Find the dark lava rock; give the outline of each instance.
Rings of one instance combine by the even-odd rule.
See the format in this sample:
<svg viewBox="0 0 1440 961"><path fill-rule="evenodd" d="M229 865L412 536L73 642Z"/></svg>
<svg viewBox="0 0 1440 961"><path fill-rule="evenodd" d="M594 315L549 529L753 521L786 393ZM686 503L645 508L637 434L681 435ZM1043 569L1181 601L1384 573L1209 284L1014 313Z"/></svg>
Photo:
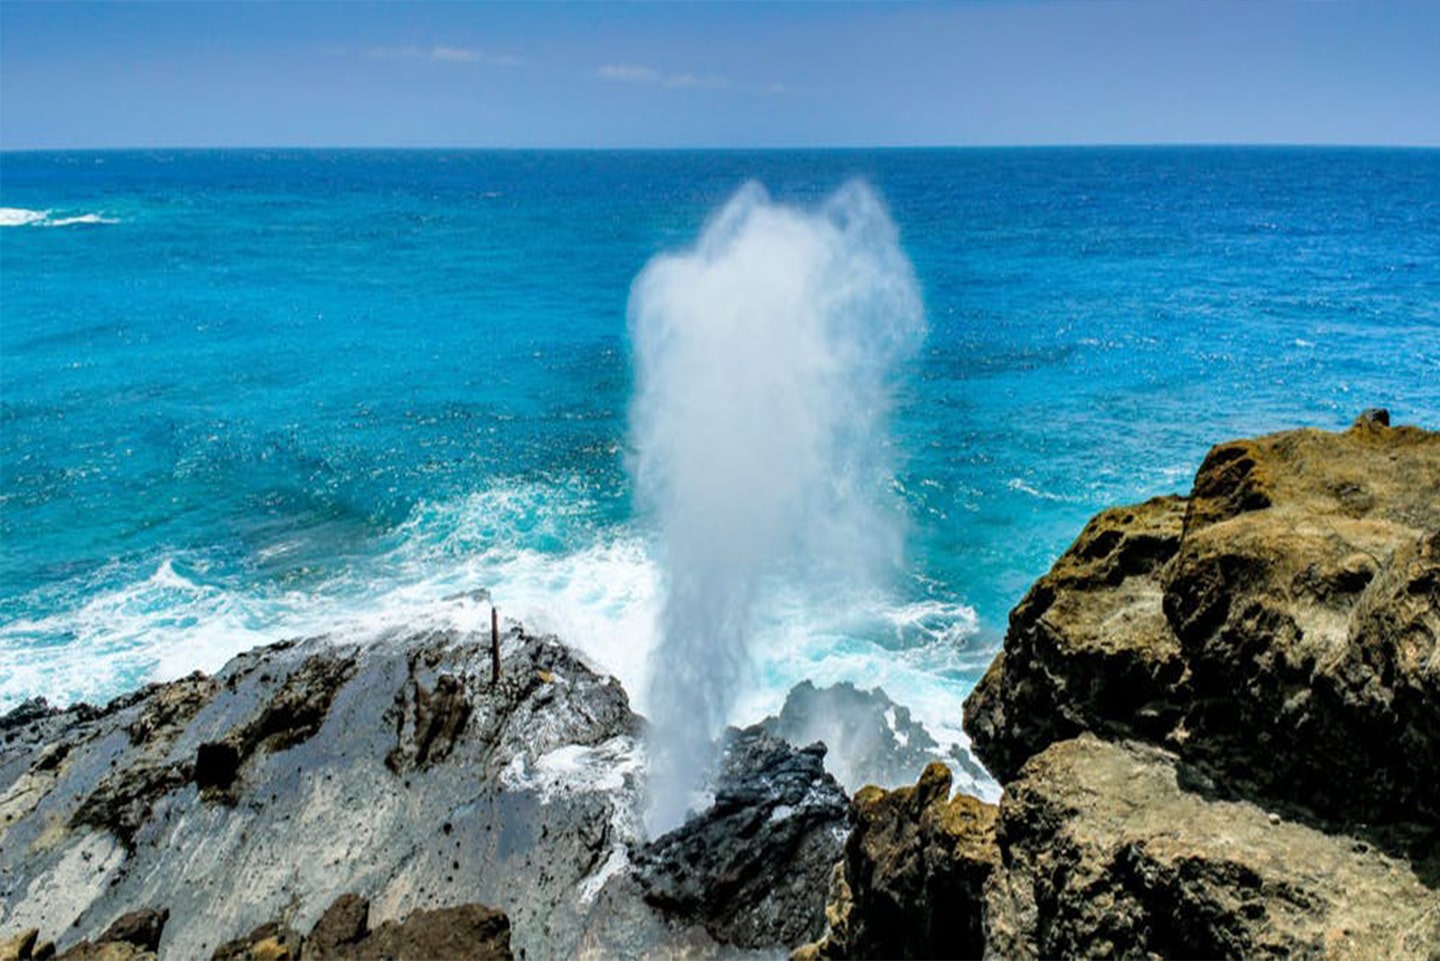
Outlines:
<svg viewBox="0 0 1440 961"><path fill-rule="evenodd" d="M510 924L504 913L479 904L468 904L460 906L418 911L401 922L387 921L352 945L340 946L334 954L305 955L320 961L382 961L386 959L446 959L450 961L510 961L513 957L510 942Z"/></svg>
<svg viewBox="0 0 1440 961"><path fill-rule="evenodd" d="M392 917L398 905L413 913L474 902L501 905L513 923L516 949L534 957L572 957L605 910L626 918L637 953L665 942L714 944L700 926L672 932L628 880L628 850L641 840L643 754L625 690L557 641L510 629L502 638L502 678L492 685L490 633L396 632L356 641L327 638L282 643L240 654L212 679L192 677L147 687L97 710L51 713L14 729L16 738L0 743L0 934L34 929L66 949L84 939L92 946L115 917L145 904L164 903L171 911L162 950L176 958L208 957L227 941L240 956L277 956L298 944L285 930L307 931L345 891L368 899ZM610 880L618 881L602 904L597 893Z"/></svg>
<svg viewBox="0 0 1440 961"><path fill-rule="evenodd" d="M274 922L270 922L257 927L246 937L227 942L216 949L212 957L213 961L299 961L304 940L297 932L287 926Z"/></svg>
<svg viewBox="0 0 1440 961"><path fill-rule="evenodd" d="M50 705L45 697L35 697L23 701L13 709L0 716L0 732L23 726L37 720L43 719L61 712Z"/></svg>
<svg viewBox="0 0 1440 961"><path fill-rule="evenodd" d="M727 732L712 807L637 851L634 857L636 876L646 899L671 914L702 924L716 940L743 947L797 945L818 936L823 929L825 886L832 866L839 856L847 823L847 798L835 779L824 770L825 745L817 744L798 750L758 726Z"/></svg>

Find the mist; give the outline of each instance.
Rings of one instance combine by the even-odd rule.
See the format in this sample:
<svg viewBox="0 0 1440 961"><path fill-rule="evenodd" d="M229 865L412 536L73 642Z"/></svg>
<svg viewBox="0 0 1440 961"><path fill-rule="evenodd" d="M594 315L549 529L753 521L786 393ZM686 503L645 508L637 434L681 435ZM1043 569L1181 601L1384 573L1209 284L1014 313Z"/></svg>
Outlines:
<svg viewBox="0 0 1440 961"><path fill-rule="evenodd" d="M639 507L656 525L664 591L647 700L651 713L649 827L653 836L681 823L713 760L711 742L727 722L753 655L755 624L778 588L807 590L816 600L865 595L896 570L903 548L903 513L891 488L896 456L886 429L898 376L923 339L925 326L918 284L884 204L868 185L852 180L813 210L775 203L759 184L746 184L711 219L692 248L655 257L634 281L628 310L636 385L631 413L632 471Z"/></svg>

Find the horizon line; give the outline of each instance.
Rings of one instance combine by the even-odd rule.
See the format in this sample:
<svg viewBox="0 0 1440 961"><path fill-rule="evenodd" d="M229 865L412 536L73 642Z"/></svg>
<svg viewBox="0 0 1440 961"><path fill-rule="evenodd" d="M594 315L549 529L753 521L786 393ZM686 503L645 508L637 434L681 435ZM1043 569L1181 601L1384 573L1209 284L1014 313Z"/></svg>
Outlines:
<svg viewBox="0 0 1440 961"><path fill-rule="evenodd" d="M0 154L47 153L86 153L168 151L213 152L274 150L281 151L496 152L595 152L599 153L740 152L919 151L1013 150L1210 148L1215 149L1355 149L1440 150L1440 142L1389 143L1364 142L1246 141L1098 141L1090 142L913 144L715 145L548 145L442 145L346 144L323 145L269 144L262 143L226 145L206 144L0 147Z"/></svg>

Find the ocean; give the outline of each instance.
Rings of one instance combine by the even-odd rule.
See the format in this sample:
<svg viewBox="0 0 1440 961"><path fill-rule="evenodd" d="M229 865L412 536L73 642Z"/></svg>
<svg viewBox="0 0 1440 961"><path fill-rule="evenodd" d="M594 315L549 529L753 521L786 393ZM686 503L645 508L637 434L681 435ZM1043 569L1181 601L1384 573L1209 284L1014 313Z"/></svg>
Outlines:
<svg viewBox="0 0 1440 961"><path fill-rule="evenodd" d="M636 493L635 362L627 309L633 281L657 255L689 249L729 197L756 181L780 209L813 210L857 178L884 202L919 291L925 339L899 364L883 438L904 558L888 577L849 598L788 595L783 565L752 626L732 721L757 721L800 679L882 687L944 742L959 739L960 704L999 647L1008 611L1099 508L1185 490L1210 444L1299 425L1343 429L1364 407L1387 406L1396 421L1440 428L1440 150L1161 147L844 151L127 151L0 153L0 712L38 694L58 703L105 700L145 682L216 668L247 647L295 636L373 637L392 629L488 626L487 588L503 616L560 636L622 680L643 711L665 580L656 519Z"/></svg>

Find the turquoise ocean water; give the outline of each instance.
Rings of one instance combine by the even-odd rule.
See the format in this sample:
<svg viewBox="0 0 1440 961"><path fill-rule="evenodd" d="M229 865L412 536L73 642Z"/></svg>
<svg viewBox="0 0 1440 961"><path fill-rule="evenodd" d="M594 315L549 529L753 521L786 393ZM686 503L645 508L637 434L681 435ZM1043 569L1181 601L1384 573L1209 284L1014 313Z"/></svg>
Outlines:
<svg viewBox="0 0 1440 961"><path fill-rule="evenodd" d="M1375 149L1102 148L869 152L467 152L267 151L3 153L0 167L0 711L36 694L58 702L107 699L143 681L212 668L252 644L308 633L366 637L389 628L489 622L466 592L489 587L506 615L563 635L641 694L661 581L646 520L635 516L627 467L631 367L625 315L630 283L653 255L692 243L708 216L747 180L759 180L778 202L813 206L850 177L864 177L886 201L922 288L929 335L905 374L891 433L903 464L894 486L908 513L908 567L883 594L825 608L776 605L754 639L752 673L737 721L774 709L795 681L878 683L943 737L958 730L960 701L996 650L1009 608L1100 507L1185 488L1209 445L1228 438L1303 425L1342 428L1365 406L1389 406L1397 420L1440 428L1440 151Z"/></svg>

